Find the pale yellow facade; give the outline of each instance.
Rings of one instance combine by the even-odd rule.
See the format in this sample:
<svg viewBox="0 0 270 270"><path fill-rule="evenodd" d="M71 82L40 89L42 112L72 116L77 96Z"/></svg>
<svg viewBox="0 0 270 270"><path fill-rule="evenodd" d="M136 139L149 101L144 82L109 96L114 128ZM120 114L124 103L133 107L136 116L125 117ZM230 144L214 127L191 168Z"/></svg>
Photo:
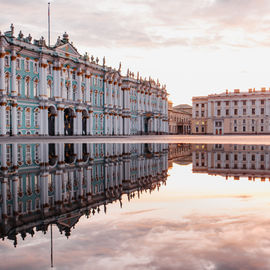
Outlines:
<svg viewBox="0 0 270 270"><path fill-rule="evenodd" d="M241 92L237 89L232 92L227 92L220 94L216 94L200 97L193 97L192 102L192 119L191 130L192 134L212 134L216 135L231 134L270 134L270 90L266 91L263 87L262 90L256 91L251 89L247 92Z"/></svg>
<svg viewBox="0 0 270 270"><path fill-rule="evenodd" d="M173 104L170 100L168 103L168 109L169 129L169 134L190 134L191 132L191 122L192 112L191 114L192 107L188 105L184 104L185 105L180 105L173 107Z"/></svg>

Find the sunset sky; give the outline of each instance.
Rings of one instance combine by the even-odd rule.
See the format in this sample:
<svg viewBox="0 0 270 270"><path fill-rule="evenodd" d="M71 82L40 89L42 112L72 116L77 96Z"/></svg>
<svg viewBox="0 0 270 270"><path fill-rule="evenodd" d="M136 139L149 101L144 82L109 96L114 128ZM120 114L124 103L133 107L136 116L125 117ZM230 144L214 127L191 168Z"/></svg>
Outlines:
<svg viewBox="0 0 270 270"><path fill-rule="evenodd" d="M167 89L174 104L185 103L191 104L192 96L206 95L212 93L218 93L236 88L243 90L250 88L270 87L270 0L264 0L112 0L72 0L53 0L51 4L52 45L56 42L57 36L61 35L66 31L81 54L86 51L90 54L102 59L104 55L109 66L118 67L120 60L122 64L122 73L125 74L128 67L136 74L138 70L143 77L159 78L160 82L167 85ZM47 1L39 0L0 0L1 11L0 28L2 32L8 30L10 23L14 23L16 36L21 29L25 35L31 34L37 40L43 35L47 40Z"/></svg>

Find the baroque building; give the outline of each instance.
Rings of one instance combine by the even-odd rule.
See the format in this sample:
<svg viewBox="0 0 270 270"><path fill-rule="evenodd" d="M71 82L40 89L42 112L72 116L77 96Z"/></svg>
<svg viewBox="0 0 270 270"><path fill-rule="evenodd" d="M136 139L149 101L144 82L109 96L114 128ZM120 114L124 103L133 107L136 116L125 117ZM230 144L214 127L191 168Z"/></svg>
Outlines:
<svg viewBox="0 0 270 270"><path fill-rule="evenodd" d="M192 121L192 134L212 134L216 135L229 134L270 134L270 90L266 90L266 88L262 88L261 90L249 89L248 92L242 92L238 89L236 89L232 92L227 91L220 94L212 94L207 96L193 97L192 102L193 102Z"/></svg>
<svg viewBox="0 0 270 270"><path fill-rule="evenodd" d="M0 144L0 161L1 165L0 180L0 237L11 239L16 247L18 233L23 239L28 235L32 235L37 231L46 232L50 224L54 224L67 236L71 234L71 229L84 214L88 217L100 212L102 207L106 213L108 204L118 201L122 207L122 198L125 194L129 200L139 195L144 191L152 191L157 189L166 182L168 169L168 144L88 144L84 143L66 144L62 143L54 144L43 143L35 144L25 144L13 143L11 144Z"/></svg>
<svg viewBox="0 0 270 270"><path fill-rule="evenodd" d="M69 36L65 33L61 39L60 36L54 46L47 46L44 38L32 41L30 34L26 38L20 30L18 37L14 37L14 28L12 24L10 30L0 35L0 118L1 122L0 135L105 135L168 134L168 111L166 87L150 78L146 80L128 70L126 76L121 75L121 62L117 70L107 66L103 57L103 63L99 64L99 58L89 57L87 53L81 55L69 40Z"/></svg>

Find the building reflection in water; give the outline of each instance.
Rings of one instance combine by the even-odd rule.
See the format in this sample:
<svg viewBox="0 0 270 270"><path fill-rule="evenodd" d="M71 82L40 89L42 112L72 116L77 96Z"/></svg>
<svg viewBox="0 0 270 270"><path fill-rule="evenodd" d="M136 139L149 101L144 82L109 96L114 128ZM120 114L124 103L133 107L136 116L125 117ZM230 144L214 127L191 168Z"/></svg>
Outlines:
<svg viewBox="0 0 270 270"><path fill-rule="evenodd" d="M258 178L263 181L270 177L270 146L264 145L243 145L219 144L205 145L206 144L197 145L193 144L192 147L192 153L193 173L206 173L210 175L219 175L227 178L232 177L236 180L240 180L240 177L245 177L252 181Z"/></svg>
<svg viewBox="0 0 270 270"><path fill-rule="evenodd" d="M0 235L3 240L6 238L12 240L17 246L17 236L21 234L22 240L29 234L33 236L36 230L46 233L50 224L55 224L67 237L71 234L71 230L83 215L89 216L101 211L101 206L106 213L106 205L118 200L122 206L121 198L125 193L131 200L137 192L138 197L142 191L158 189L161 185L166 183L168 167L168 144L84 144L80 143L70 144L59 143L55 144L42 143L38 144L14 144L1 144L1 164L0 231Z"/></svg>

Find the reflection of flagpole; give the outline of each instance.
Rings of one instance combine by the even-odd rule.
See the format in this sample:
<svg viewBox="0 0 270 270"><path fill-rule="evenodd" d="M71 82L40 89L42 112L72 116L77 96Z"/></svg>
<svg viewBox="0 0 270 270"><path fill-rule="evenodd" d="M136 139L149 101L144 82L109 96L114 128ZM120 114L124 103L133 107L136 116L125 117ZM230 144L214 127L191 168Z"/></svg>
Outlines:
<svg viewBox="0 0 270 270"><path fill-rule="evenodd" d="M48 2L48 45L50 48L50 2Z"/></svg>
<svg viewBox="0 0 270 270"><path fill-rule="evenodd" d="M51 268L53 268L53 237L52 224L51 225Z"/></svg>

